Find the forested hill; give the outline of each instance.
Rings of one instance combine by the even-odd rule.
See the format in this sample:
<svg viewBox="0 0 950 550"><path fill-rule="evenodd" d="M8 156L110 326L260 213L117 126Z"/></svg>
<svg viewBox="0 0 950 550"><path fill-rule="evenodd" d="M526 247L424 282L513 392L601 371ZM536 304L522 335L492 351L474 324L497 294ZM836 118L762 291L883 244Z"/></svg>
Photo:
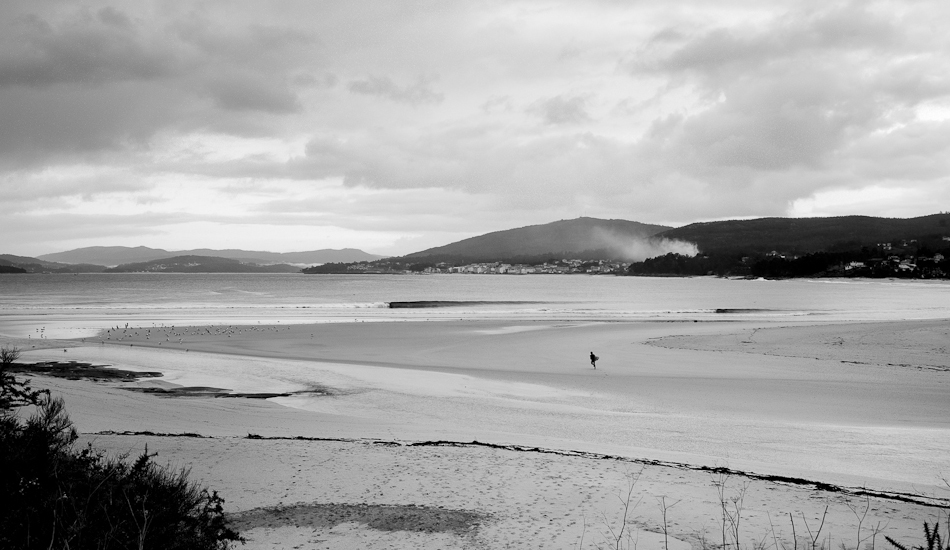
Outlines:
<svg viewBox="0 0 950 550"><path fill-rule="evenodd" d="M908 219L853 216L818 218L768 218L697 223L665 231L658 236L695 243L703 254L726 254L737 253L752 254L776 251L787 254L799 254L841 251L872 247L879 243L916 239L930 239L938 242L943 236L950 236L950 212Z"/></svg>
<svg viewBox="0 0 950 550"><path fill-rule="evenodd" d="M627 272L634 275L722 275L783 278L788 277L863 277L950 278L950 212L920 217L904 219L857 216L806 219L768 218L752 220L698 223L665 232L660 236L690 240L698 245L700 253L694 256L667 254L631 264Z"/></svg>
<svg viewBox="0 0 950 550"><path fill-rule="evenodd" d="M20 256L8 254L0 254L0 272L9 273L89 273L102 272L106 267L101 265L81 264L68 264L41 260L37 258Z"/></svg>
<svg viewBox="0 0 950 550"><path fill-rule="evenodd" d="M624 220L607 220L583 217L575 219L494 232L456 242L448 245L428 249L405 256L406 260L419 260L424 258L440 261L444 259L459 261L497 261L505 259L549 255L556 257L570 257L590 250L602 250L615 257L623 257L623 247L633 241L645 241L651 236L670 228L666 226L654 225Z"/></svg>

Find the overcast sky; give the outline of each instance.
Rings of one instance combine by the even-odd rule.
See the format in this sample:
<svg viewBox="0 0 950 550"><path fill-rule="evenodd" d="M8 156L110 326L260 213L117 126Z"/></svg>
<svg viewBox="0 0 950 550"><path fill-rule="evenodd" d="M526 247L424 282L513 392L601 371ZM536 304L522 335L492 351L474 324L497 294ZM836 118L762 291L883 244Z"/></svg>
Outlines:
<svg viewBox="0 0 950 550"><path fill-rule="evenodd" d="M675 225L726 218L863 214L906 218L950 209L950 4L946 0L881 2L655 1L283 1L249 2L3 0L0 11L0 253L34 255L93 245L142 245L171 249L207 247L285 251L353 247L384 254L403 254L495 230L585 216Z"/></svg>

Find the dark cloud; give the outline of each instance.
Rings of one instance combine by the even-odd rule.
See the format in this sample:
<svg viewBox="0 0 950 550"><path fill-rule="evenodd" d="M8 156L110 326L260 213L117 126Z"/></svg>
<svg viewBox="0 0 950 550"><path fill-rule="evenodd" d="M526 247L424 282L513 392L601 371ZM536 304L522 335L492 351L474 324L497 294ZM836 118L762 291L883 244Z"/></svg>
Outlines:
<svg viewBox="0 0 950 550"><path fill-rule="evenodd" d="M286 114L300 111L302 107L296 94L288 88L252 75L246 75L238 76L234 75L227 77L221 77L208 82L208 89L219 106L224 109L234 111L261 111L274 114Z"/></svg>
<svg viewBox="0 0 950 550"><path fill-rule="evenodd" d="M168 76L175 72L177 64L173 53L142 34L125 15L113 8L103 8L96 17L82 12L55 26L37 15L26 15L8 19L3 26L5 38L0 39L0 87L22 86L37 87L71 83L98 85L113 82L136 80L153 80Z"/></svg>
<svg viewBox="0 0 950 550"><path fill-rule="evenodd" d="M303 107L295 87L306 85L293 77L312 72L319 43L307 33L286 25L238 24L170 10L155 10L146 16L110 6L93 9L78 5L36 2L22 5L0 18L0 118L0 168L63 162L118 160L114 153L124 150L131 160L150 146L150 141L159 133L185 133L199 129L241 135L270 134L279 122L275 117L299 113ZM335 77L325 74L322 82L331 83Z"/></svg>
<svg viewBox="0 0 950 550"><path fill-rule="evenodd" d="M199 52L201 57L213 64L236 65L248 69L252 68L269 73L276 67L283 67L289 62L295 62L302 51L312 54L320 52L320 42L312 33L290 25L256 23L236 24L200 13L190 12L169 21L169 27L176 38Z"/></svg>
<svg viewBox="0 0 950 550"><path fill-rule="evenodd" d="M19 167L44 164L71 163L83 159L90 162L101 162L120 149L132 155L158 130L180 123L181 109L187 104L188 96L179 91L137 83L128 83L124 85L101 88L82 87L66 91L58 88L32 89L17 87L0 91L0 126L4 129L0 134L0 166Z"/></svg>

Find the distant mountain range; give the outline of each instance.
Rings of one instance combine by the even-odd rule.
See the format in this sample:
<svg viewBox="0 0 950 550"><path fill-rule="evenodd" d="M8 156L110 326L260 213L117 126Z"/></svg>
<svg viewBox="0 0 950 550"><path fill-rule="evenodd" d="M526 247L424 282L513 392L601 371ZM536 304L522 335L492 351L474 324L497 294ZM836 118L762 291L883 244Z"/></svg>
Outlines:
<svg viewBox="0 0 950 550"><path fill-rule="evenodd" d="M545 257L566 258L586 255L619 258L642 255L643 245L650 242L650 238L673 228L666 226L654 225L624 220L610 220L582 217L580 218L493 232L443 246L432 248L404 256L404 260L453 261L479 262L483 261L524 260Z"/></svg>
<svg viewBox="0 0 950 550"><path fill-rule="evenodd" d="M123 264L147 262L182 256L196 256L226 258L259 265L286 264L310 265L323 263L338 262L372 261L384 257L379 255L370 254L357 249L328 249L300 252L281 253L232 249L219 250L211 249L200 249L177 251L170 251L145 247L125 247L121 246L107 247L96 246L76 249L63 252L41 255L36 259L64 264L92 264L112 267Z"/></svg>
<svg viewBox="0 0 950 550"><path fill-rule="evenodd" d="M275 264L263 266L255 264L243 263L239 260L226 258L191 255L185 255L143 262L123 264L112 268L106 268L105 272L125 273L130 272L173 273L295 273L300 271L299 267L286 264Z"/></svg>
<svg viewBox="0 0 950 550"><path fill-rule="evenodd" d="M192 272L277 273L298 272L302 266L334 262L372 261L384 257L353 249L329 249L303 252L279 253L258 251L201 249L175 252L145 247L87 247L33 258L0 253L0 273L85 273L108 272Z"/></svg>
<svg viewBox="0 0 950 550"><path fill-rule="evenodd" d="M327 264L327 269L309 270L315 272L350 272L346 266L358 262L389 263L389 270L448 261L453 264L501 261L529 263L554 258L607 259L638 261L674 252L688 257L700 253L721 258L762 255L775 251L781 254L796 255L874 248L878 243L898 243L915 240L918 247L945 247L950 237L950 212L906 219L853 216L818 218L767 218L696 223L677 228L622 220L608 220L585 217L494 232L391 259L352 249L283 253L237 250L211 250L169 251L144 247L88 247L34 258L0 254L0 272L99 272L108 270L105 266L119 266L109 271L244 272L297 272L302 265Z"/></svg>

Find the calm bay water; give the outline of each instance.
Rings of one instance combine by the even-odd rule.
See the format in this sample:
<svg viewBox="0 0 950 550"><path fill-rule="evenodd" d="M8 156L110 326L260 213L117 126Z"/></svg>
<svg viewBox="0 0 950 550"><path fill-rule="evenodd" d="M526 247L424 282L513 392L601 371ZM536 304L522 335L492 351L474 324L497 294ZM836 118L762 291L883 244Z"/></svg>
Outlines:
<svg viewBox="0 0 950 550"><path fill-rule="evenodd" d="M45 327L45 337L81 337L119 323L148 324L227 323L252 321L271 322L304 322L366 320L398 320L451 318L556 319L727 318L820 316L827 320L921 319L950 317L950 284L944 281L828 280L749 281L708 278L648 278L601 276L498 276L482 275L388 276L273 274L83 274L79 275L0 275L0 334L23 337ZM388 309L387 304L394 301L436 301L463 302L452 307L418 310Z"/></svg>

